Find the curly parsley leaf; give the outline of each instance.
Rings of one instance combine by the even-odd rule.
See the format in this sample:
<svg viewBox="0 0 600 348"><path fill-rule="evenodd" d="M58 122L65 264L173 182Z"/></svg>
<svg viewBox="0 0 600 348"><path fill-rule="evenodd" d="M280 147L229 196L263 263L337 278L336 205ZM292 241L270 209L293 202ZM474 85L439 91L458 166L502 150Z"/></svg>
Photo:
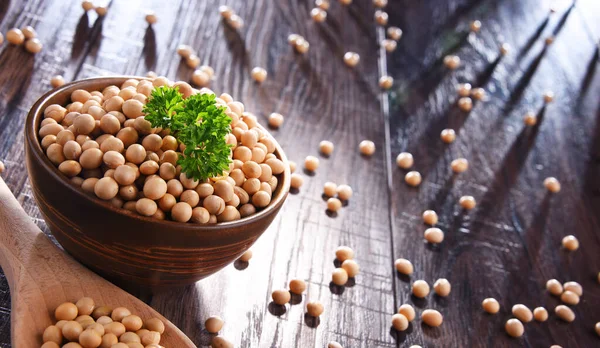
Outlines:
<svg viewBox="0 0 600 348"><path fill-rule="evenodd" d="M182 110L184 107L184 100L182 95L177 88L174 88L166 86L161 86L153 90L149 99L143 110L145 114L145 119L151 123L153 127L157 128L170 129L171 127L172 117Z"/></svg>
<svg viewBox="0 0 600 348"><path fill-rule="evenodd" d="M202 180L220 175L229 168L231 150L231 146L226 143L226 136L231 130L231 118L225 114L225 108L217 106L214 94L193 94L185 100L176 88L162 86L153 91L144 110L146 114L145 119L149 121L153 127L160 127L164 129L170 129L171 133L177 140L185 145L185 149L177 162L182 168L187 177Z"/></svg>

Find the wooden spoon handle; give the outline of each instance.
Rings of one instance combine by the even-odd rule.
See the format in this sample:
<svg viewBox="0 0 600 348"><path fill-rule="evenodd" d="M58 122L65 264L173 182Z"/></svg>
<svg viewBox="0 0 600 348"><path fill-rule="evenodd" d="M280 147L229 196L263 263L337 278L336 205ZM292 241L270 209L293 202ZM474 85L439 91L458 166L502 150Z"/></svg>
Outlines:
<svg viewBox="0 0 600 348"><path fill-rule="evenodd" d="M26 213L16 199L4 181L0 177L0 264L5 274L11 289L12 289L22 265L29 257L36 238L42 232Z"/></svg>

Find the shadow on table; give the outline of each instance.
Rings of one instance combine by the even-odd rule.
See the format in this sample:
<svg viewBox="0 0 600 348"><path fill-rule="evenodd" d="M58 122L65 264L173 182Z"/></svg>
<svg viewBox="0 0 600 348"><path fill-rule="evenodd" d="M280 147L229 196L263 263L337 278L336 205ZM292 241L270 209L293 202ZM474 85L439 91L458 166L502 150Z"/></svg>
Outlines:
<svg viewBox="0 0 600 348"><path fill-rule="evenodd" d="M574 8L575 6L575 1L573 1L573 3L571 5L563 15L557 24L557 25L553 31L552 33L554 37L555 36L561 31L565 24L570 14Z"/></svg>
<svg viewBox="0 0 600 348"><path fill-rule="evenodd" d="M481 87L486 85L489 81L493 75L494 72L502 59L502 55L498 55L498 57L491 63L481 72L477 75L474 81L473 87Z"/></svg>
<svg viewBox="0 0 600 348"><path fill-rule="evenodd" d="M546 225L547 225L550 208L551 196L553 194L547 191L541 203L537 208L533 219L524 232L525 245L527 253L529 256L529 261L531 265L539 264L537 261L542 244L547 239L540 238L546 231Z"/></svg>
<svg viewBox="0 0 600 348"><path fill-rule="evenodd" d="M457 43L445 51L427 68L425 73L419 77L418 81L414 81L408 85L411 86L415 86L412 89L407 91L409 95L405 104L409 104L413 107L407 111L413 112L414 106L421 106L428 98L431 93L436 90L441 82L452 70L446 68L443 62L445 57L452 54L457 50L467 41L468 33L464 33Z"/></svg>
<svg viewBox="0 0 600 348"><path fill-rule="evenodd" d="M71 59L79 58L83 53L91 53L93 50L98 48L101 42L104 19L106 17L98 17L90 29L89 20L87 13L83 13L79 20L74 34L72 47L71 50ZM86 45L89 45L87 52L85 52Z"/></svg>
<svg viewBox="0 0 600 348"><path fill-rule="evenodd" d="M249 267L249 262L240 260L241 259L236 259L238 260L234 261L233 265L236 270L244 270Z"/></svg>
<svg viewBox="0 0 600 348"><path fill-rule="evenodd" d="M315 171L311 171L305 168L303 168L303 173L308 176L310 177L314 177L316 174L316 172Z"/></svg>
<svg viewBox="0 0 600 348"><path fill-rule="evenodd" d="M229 26L225 22L221 21L222 30L226 40L227 46L232 55L233 65L235 65L236 61L241 60L243 67L247 68L250 66L249 57L249 53L245 45L245 39L241 36L239 31Z"/></svg>
<svg viewBox="0 0 600 348"><path fill-rule="evenodd" d="M593 56L589 62L583 79L579 90L578 101L576 104L579 105L579 103L583 98L586 94L592 81L596 71L598 64L600 64L599 60L600 58L600 48L594 46L594 52Z"/></svg>
<svg viewBox="0 0 600 348"><path fill-rule="evenodd" d="M10 6L11 0L2 0L4 1L0 1L0 22L3 20L8 11L8 9Z"/></svg>
<svg viewBox="0 0 600 348"><path fill-rule="evenodd" d="M412 333L414 330L413 322L409 322L409 324L406 330L404 331L400 331L396 330L393 326L390 326L389 332L391 337L398 343L402 343L406 341L408 335Z"/></svg>
<svg viewBox="0 0 600 348"><path fill-rule="evenodd" d="M90 33L89 20L88 16L85 11L80 18L77 24L74 35L73 40L71 51L71 58L78 58L82 54L84 49Z"/></svg>
<svg viewBox="0 0 600 348"><path fill-rule="evenodd" d="M104 22L106 17L98 17L94 23L92 27L89 40L90 42L90 55L95 55L97 50L102 42L103 37L102 35Z"/></svg>
<svg viewBox="0 0 600 348"><path fill-rule="evenodd" d="M436 211L441 211L445 201L452 190L457 179L459 174L454 173L450 176L444 176L444 182L441 187L433 196L430 200L427 206L430 209Z"/></svg>
<svg viewBox="0 0 600 348"><path fill-rule="evenodd" d="M411 294L410 297L412 302L414 306L421 309L425 309L428 305L429 302L428 302L427 298L419 298Z"/></svg>
<svg viewBox="0 0 600 348"><path fill-rule="evenodd" d="M437 307L435 308L446 308L449 306L450 300L446 297L440 296L434 293L432 296Z"/></svg>
<svg viewBox="0 0 600 348"><path fill-rule="evenodd" d="M35 55L28 52L21 46L8 45L2 52L0 55L0 65L4 70L13 72L12 74L3 76L6 80L0 79L0 83L4 88L2 94L9 103L16 105L20 102L25 95L28 88L31 82L35 61Z"/></svg>
<svg viewBox="0 0 600 348"><path fill-rule="evenodd" d="M421 323L422 333L426 336L437 339L441 337L443 333L441 329L440 331L439 328L431 327L425 324L426 323Z"/></svg>
<svg viewBox="0 0 600 348"><path fill-rule="evenodd" d="M395 273L396 279L404 283L411 283L411 276L409 275L403 274L397 271L393 272Z"/></svg>
<svg viewBox="0 0 600 348"><path fill-rule="evenodd" d="M516 83L515 86L510 93L508 100L502 112L504 115L508 115L516 106L518 102L521 98L526 88L530 84L531 80L538 68L544 56L547 51L547 46L545 46L540 52L531 62L522 75ZM498 120L501 121L502 117Z"/></svg>
<svg viewBox="0 0 600 348"><path fill-rule="evenodd" d="M298 294L295 294L290 292L291 296L290 301L290 305L297 305L301 303L303 299L302 295Z"/></svg>
<svg viewBox="0 0 600 348"><path fill-rule="evenodd" d="M147 70L155 70L157 58L156 37L155 32L152 26L149 24L145 32L144 39L144 45L143 50L145 65Z"/></svg>
<svg viewBox="0 0 600 348"><path fill-rule="evenodd" d="M337 285L332 282L329 283L329 288L332 294L339 295L343 294L345 290L345 288L346 287Z"/></svg>
<svg viewBox="0 0 600 348"><path fill-rule="evenodd" d="M327 216L331 218L337 218L339 216L337 212L331 211L329 209L325 209L324 211Z"/></svg>
<svg viewBox="0 0 600 348"><path fill-rule="evenodd" d="M527 41L524 46L520 49L518 56L518 58L521 58L527 54L527 53L532 47L539 38L548 24L550 19L550 13L548 13L548 14L544 20L540 24L534 33Z"/></svg>
<svg viewBox="0 0 600 348"><path fill-rule="evenodd" d="M283 315L287 312L285 305L279 305L272 301L268 304L268 311L273 315L279 317Z"/></svg>
<svg viewBox="0 0 600 348"><path fill-rule="evenodd" d="M488 191L484 195L473 219L476 221L484 221L485 217L479 215L485 212L490 213L494 211L494 207L502 205L511 189L514 185L534 143L545 115L546 108L544 105L539 111L537 115L537 124L531 127L524 127L504 156L504 158L495 173Z"/></svg>
<svg viewBox="0 0 600 348"><path fill-rule="evenodd" d="M311 328L315 328L319 326L320 324L320 318L318 317L314 317L310 315L307 313L305 313L304 316L304 321L307 326Z"/></svg>

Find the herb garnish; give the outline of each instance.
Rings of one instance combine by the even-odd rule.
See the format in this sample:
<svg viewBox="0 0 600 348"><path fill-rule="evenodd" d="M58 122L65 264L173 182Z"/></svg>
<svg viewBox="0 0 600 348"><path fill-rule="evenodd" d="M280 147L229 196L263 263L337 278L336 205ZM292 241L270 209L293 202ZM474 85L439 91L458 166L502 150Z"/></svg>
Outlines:
<svg viewBox="0 0 600 348"><path fill-rule="evenodd" d="M215 94L193 94L185 100L176 87L161 86L153 90L144 109L145 119L150 122L153 128L169 129L172 135L186 147L176 163L182 166L182 171L187 177L202 180L221 175L224 171L229 169L231 145L227 144L226 137L231 130L231 118L225 114L225 107L217 106Z"/></svg>

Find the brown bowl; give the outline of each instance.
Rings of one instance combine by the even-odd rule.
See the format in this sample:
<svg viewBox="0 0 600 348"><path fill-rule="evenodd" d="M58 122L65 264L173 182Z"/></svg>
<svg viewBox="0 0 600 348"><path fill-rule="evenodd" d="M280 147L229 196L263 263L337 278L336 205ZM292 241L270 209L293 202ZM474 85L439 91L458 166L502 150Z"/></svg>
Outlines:
<svg viewBox="0 0 600 348"><path fill-rule="evenodd" d="M213 274L235 260L251 246L269 226L279 211L287 196L290 185L290 172L287 159L281 147L277 144L275 153L286 165L286 171L281 174L271 202L265 209L240 220L209 225L164 221L137 215L126 210L113 207L108 203L88 194L72 184L49 160L41 147L37 131L45 108L52 104L66 105L75 89L100 90L110 85L120 86L126 79L139 77L122 76L94 78L69 83L44 95L33 106L27 117L25 131L26 157L29 176L35 198L52 233L65 250L80 262L101 275L129 289L151 290L186 285Z"/></svg>

